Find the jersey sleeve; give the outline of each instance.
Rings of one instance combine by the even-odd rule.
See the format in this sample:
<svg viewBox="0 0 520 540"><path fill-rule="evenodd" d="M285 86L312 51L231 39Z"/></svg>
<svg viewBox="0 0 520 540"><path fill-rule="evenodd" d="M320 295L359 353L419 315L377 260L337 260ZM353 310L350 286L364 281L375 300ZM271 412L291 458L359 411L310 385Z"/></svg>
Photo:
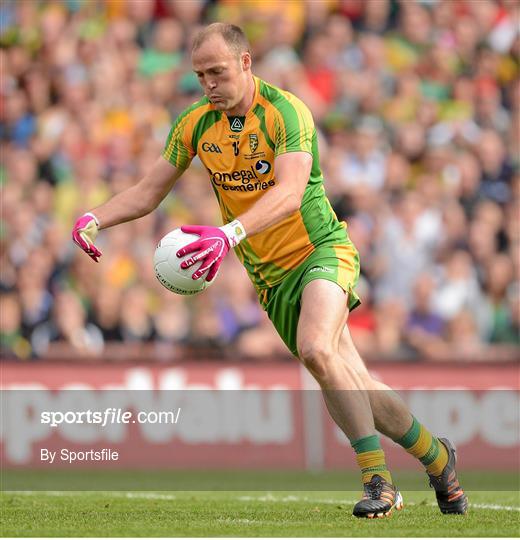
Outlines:
<svg viewBox="0 0 520 540"><path fill-rule="evenodd" d="M312 141L315 128L312 116L308 108L299 100L286 101L282 106L277 107L277 113L275 117L275 156L285 153L301 151L311 153L312 155Z"/></svg>
<svg viewBox="0 0 520 540"><path fill-rule="evenodd" d="M192 147L191 142L191 131L189 118L191 110L189 109L177 118L171 128L163 151L163 157L176 167L182 169L187 169L196 153Z"/></svg>

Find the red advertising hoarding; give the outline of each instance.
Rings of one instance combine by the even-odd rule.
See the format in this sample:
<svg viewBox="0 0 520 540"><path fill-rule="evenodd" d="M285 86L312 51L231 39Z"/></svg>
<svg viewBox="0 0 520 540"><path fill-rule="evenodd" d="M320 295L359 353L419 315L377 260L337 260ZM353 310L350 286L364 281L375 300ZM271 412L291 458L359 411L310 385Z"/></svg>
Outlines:
<svg viewBox="0 0 520 540"><path fill-rule="evenodd" d="M55 451L65 446L72 451L107 448L120 454L117 463L103 462L100 466L112 467L225 468L278 468L301 469L354 468L355 464L348 441L329 418L318 390L305 371L295 363L269 363L258 365L223 364L198 362L172 366L41 364L3 363L2 368L2 409L1 456L5 467L43 467L40 448ZM487 464L495 468L518 467L519 445L519 371L515 364L482 365L380 363L370 367L374 376L399 391L416 416L436 433L449 436L457 444L463 468L481 468ZM54 427L41 423L38 411L103 409L115 393L121 402L121 410L159 409L176 404L183 412L183 421L175 425L132 424L115 426L108 431L82 429L66 423ZM389 463L393 466L416 468L416 462L393 443L383 439Z"/></svg>

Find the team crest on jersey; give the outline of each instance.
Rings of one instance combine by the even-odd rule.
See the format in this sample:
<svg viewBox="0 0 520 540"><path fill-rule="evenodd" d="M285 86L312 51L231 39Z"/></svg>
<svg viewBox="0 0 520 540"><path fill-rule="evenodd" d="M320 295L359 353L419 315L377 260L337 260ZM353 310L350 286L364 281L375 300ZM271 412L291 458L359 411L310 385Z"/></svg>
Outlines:
<svg viewBox="0 0 520 540"><path fill-rule="evenodd" d="M249 134L249 143L250 149L252 154L254 154L258 146L258 135L256 134Z"/></svg>
<svg viewBox="0 0 520 540"><path fill-rule="evenodd" d="M253 133L248 135L249 144L249 148L251 153L243 155L244 159L249 160L257 160L266 156L265 152L263 152L261 148L259 150L259 137L257 133Z"/></svg>

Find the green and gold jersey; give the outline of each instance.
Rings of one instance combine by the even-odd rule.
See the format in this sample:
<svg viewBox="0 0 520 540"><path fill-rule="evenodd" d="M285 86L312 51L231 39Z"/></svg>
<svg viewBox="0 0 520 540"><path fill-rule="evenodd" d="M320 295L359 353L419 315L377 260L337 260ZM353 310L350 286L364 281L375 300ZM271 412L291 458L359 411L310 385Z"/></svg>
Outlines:
<svg viewBox="0 0 520 540"><path fill-rule="evenodd" d="M278 183L274 169L274 157L287 152L305 151L313 156L312 168L300 209L280 222L241 242L235 249L257 289L266 289L279 283L289 271L295 268L319 246L344 243L346 239L345 224L338 221L324 192L322 175L319 164L317 137L311 113L298 98L255 77L256 90L253 103L245 117L231 117L218 110L204 97L183 112L172 126L163 154L175 167L186 169L194 156L198 156L207 170L225 223L230 222L248 209L268 190Z"/></svg>

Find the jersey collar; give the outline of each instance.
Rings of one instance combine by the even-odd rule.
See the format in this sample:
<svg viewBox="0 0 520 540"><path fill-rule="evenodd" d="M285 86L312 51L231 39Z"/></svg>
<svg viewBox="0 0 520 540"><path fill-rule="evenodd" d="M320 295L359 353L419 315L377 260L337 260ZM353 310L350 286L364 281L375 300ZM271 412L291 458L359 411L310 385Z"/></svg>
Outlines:
<svg viewBox="0 0 520 540"><path fill-rule="evenodd" d="M255 90L253 100L251 105L248 111L247 110L246 117L247 117L252 115L256 105L258 102L259 93L260 81L258 77L254 76L253 77L253 78L255 86Z"/></svg>

